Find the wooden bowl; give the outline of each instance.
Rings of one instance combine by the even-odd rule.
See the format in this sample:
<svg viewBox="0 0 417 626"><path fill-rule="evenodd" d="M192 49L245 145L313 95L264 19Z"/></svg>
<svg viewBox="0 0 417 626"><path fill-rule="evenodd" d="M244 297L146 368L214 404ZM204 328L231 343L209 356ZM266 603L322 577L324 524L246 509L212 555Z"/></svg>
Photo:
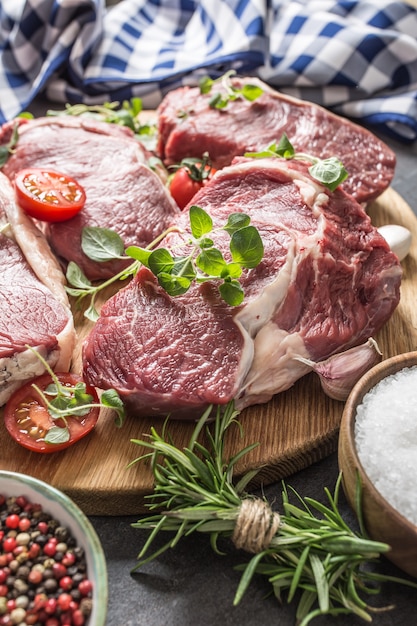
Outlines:
<svg viewBox="0 0 417 626"><path fill-rule="evenodd" d="M339 467L342 472L342 483L347 499L358 517L357 503L355 499L357 480L359 476L362 487L362 499L360 504L365 528L370 538L379 541L389 544L391 548L386 554L387 558L409 575L417 578L417 527L393 507L381 494L376 488L366 473L357 453L354 433L356 414L356 408L362 401L366 393L385 377L398 372L404 368L417 365L417 350L389 358L375 366L362 377L355 386L347 399L342 416L339 439L338 455Z"/></svg>

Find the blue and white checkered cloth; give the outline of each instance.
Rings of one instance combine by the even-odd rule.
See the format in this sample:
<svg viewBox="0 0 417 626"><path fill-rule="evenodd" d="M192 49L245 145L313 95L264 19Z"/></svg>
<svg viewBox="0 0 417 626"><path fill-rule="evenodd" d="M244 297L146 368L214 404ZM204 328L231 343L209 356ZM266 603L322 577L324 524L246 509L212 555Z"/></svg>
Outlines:
<svg viewBox="0 0 417 626"><path fill-rule="evenodd" d="M380 129L405 142L417 140L417 11L407 3L382 0L125 0L107 8L102 0L0 0L0 123L13 117L29 106L38 93L43 92L54 102L94 104L140 96L145 107L154 108L168 90L186 84L195 84L201 75L209 73L214 77L232 68L242 74L256 75L281 91L322 105L338 113Z"/></svg>

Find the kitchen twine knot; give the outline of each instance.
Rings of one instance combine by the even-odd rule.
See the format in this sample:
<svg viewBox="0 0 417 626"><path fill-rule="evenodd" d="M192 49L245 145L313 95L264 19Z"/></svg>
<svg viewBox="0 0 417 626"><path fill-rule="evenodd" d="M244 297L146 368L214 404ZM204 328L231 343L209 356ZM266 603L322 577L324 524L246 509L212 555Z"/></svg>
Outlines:
<svg viewBox="0 0 417 626"><path fill-rule="evenodd" d="M268 548L280 525L280 515L272 511L268 503L259 498L245 498L241 503L232 536L232 540L236 549L242 549L250 553L256 554Z"/></svg>

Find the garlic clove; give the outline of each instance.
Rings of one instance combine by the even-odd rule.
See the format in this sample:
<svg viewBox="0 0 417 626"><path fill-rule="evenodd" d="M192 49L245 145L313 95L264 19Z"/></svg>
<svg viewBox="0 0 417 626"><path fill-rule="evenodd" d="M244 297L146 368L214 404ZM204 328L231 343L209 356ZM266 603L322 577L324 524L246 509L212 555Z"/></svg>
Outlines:
<svg viewBox="0 0 417 626"><path fill-rule="evenodd" d="M345 401L356 383L361 377L365 373L372 367L382 360L382 354L377 343L373 338L369 338L365 343L334 355L325 360L319 362L315 362L301 357L294 357L300 361L311 366L313 371L319 376L322 389L330 398L341 401Z"/></svg>
<svg viewBox="0 0 417 626"><path fill-rule="evenodd" d="M393 225L385 225L378 228L378 232L384 237L390 248L398 257L401 262L408 254L411 246L412 239L411 232L405 227L398 225Z"/></svg>

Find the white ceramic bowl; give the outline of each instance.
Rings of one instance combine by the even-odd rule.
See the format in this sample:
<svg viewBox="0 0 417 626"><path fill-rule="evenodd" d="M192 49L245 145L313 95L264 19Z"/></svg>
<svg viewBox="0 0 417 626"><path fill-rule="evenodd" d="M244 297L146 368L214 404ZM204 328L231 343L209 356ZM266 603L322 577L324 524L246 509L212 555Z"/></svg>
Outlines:
<svg viewBox="0 0 417 626"><path fill-rule="evenodd" d="M88 576L93 584L93 593L92 597L93 603L92 611L87 626L105 626L107 613L108 595L107 568L104 553L98 537L89 520L77 505L66 495L52 486L31 476L14 472L0 471L0 493L4 496L25 496L30 502L40 504L45 512L51 515L63 525L70 530L77 544L85 550Z"/></svg>

